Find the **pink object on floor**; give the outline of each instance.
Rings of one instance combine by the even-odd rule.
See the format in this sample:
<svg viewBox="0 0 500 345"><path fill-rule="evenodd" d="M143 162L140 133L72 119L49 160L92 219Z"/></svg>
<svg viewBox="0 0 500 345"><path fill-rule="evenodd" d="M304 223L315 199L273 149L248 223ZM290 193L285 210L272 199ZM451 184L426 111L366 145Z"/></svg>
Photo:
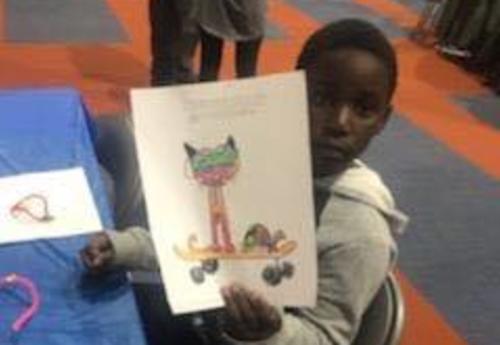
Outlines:
<svg viewBox="0 0 500 345"><path fill-rule="evenodd" d="M23 330L38 311L40 307L41 301L40 294L34 282L30 279L14 273L12 273L0 278L0 290L5 287L18 286L22 288L27 291L31 299L31 303L29 307L25 309L22 313L14 322L11 327L12 331L17 333Z"/></svg>

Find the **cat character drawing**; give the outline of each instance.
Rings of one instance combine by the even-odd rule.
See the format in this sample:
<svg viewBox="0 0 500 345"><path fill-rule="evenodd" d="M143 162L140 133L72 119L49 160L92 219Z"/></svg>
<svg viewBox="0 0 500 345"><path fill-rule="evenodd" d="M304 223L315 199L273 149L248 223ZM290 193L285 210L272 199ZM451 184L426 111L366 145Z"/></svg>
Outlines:
<svg viewBox="0 0 500 345"><path fill-rule="evenodd" d="M234 140L232 136L229 136L225 143L212 148L196 148L187 143L184 144L193 176L197 183L207 189L208 202L210 217L211 237L212 241L211 250L217 252L224 252L231 253L235 252L235 247L232 240L230 224L224 199L223 187L237 174L239 167L239 153ZM196 242L196 238L190 238L191 245Z"/></svg>

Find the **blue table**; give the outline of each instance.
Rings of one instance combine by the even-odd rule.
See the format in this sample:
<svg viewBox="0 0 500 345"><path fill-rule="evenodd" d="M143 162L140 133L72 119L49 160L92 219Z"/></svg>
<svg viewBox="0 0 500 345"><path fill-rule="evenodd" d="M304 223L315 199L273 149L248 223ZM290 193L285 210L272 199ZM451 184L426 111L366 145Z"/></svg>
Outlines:
<svg viewBox="0 0 500 345"><path fill-rule="evenodd" d="M0 246L0 277L13 271L29 277L37 283L42 296L42 305L39 312L24 331L14 338L8 336L11 323L26 305L27 298L22 291L12 289L0 291L0 344L39 345L141 345L145 343L131 289L124 273L117 273L98 279L87 276L79 259L79 251L87 242L87 235L55 240L45 240ZM0 176L4 176L28 172L43 171L82 166L86 172L103 224L107 227L112 227L112 217L94 153L92 141L92 125L79 93L70 89L47 89L41 90L20 90L0 92Z"/></svg>

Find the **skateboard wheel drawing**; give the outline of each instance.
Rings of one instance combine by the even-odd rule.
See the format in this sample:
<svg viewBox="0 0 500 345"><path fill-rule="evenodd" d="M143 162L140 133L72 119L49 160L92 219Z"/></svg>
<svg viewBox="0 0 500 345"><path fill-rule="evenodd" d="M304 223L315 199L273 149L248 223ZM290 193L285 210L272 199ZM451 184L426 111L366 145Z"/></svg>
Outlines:
<svg viewBox="0 0 500 345"><path fill-rule="evenodd" d="M204 282L205 278L204 272L202 267L193 267L192 269L191 267L190 273L192 280L197 284L201 284Z"/></svg>
<svg viewBox="0 0 500 345"><path fill-rule="evenodd" d="M209 274L213 274L218 270L219 264L217 259L210 259L202 261L202 267L203 271Z"/></svg>
<svg viewBox="0 0 500 345"><path fill-rule="evenodd" d="M293 277L295 269L294 266L290 262L286 261L282 264L281 270L281 274L285 277L289 279Z"/></svg>
<svg viewBox="0 0 500 345"><path fill-rule="evenodd" d="M263 271L262 276L265 282L272 286L276 286L280 283L282 278L282 274L280 269L279 266L275 265L268 265Z"/></svg>

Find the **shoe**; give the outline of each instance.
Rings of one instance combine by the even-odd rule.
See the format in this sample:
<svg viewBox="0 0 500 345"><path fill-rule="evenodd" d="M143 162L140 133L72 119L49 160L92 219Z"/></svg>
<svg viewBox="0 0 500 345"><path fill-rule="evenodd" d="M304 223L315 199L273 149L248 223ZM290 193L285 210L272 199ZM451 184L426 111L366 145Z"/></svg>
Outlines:
<svg viewBox="0 0 500 345"><path fill-rule="evenodd" d="M451 45L437 45L437 49L442 53L453 57L464 58L469 58L472 56L471 52L465 49L461 49Z"/></svg>

